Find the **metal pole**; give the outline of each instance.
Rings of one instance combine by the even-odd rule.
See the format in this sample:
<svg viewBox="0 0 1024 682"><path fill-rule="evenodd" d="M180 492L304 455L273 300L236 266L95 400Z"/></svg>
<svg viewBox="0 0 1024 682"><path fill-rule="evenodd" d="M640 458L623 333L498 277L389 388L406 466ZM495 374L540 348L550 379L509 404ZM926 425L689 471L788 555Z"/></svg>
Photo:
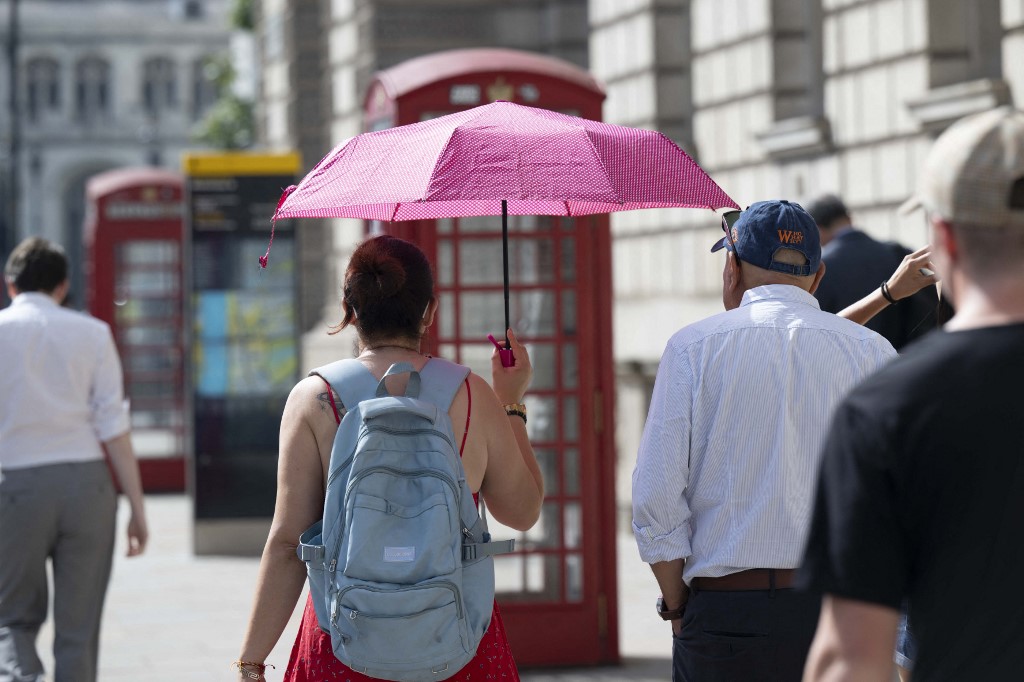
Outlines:
<svg viewBox="0 0 1024 682"><path fill-rule="evenodd" d="M510 316L509 293L510 284L509 271L508 238L508 227L507 200L503 199L501 203L502 207L502 231L503 253L504 295L505 338L506 344L506 349L510 349L510 341L507 335L507 331L510 327Z"/></svg>
<svg viewBox="0 0 1024 682"><path fill-rule="evenodd" d="M7 47L9 91L8 95L9 137L6 204L5 227L0 244L4 259L17 242L16 234L18 230L19 179L20 135L20 113L18 104L19 80L18 58L20 33L19 16L20 0L8 0L9 17L8 22L8 43Z"/></svg>

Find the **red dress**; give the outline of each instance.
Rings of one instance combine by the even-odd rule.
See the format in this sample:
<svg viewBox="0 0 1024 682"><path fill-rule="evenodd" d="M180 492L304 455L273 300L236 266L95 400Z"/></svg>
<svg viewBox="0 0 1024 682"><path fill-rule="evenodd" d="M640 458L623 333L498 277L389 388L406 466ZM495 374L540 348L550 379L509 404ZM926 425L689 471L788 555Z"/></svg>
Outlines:
<svg viewBox="0 0 1024 682"><path fill-rule="evenodd" d="M334 656L330 634L320 629L311 596L307 600L299 631L284 676L284 682L373 682L378 679L351 670ZM446 679L456 682L471 680L495 680L518 681L519 677L508 642L497 604L495 603L490 624L479 645L475 657L453 676ZM460 455L469 431L469 413L472 404L470 394L467 411L467 420ZM336 419L340 421L340 416L335 408ZM469 392L468 378L465 386ZM333 408L333 394L329 391L331 398Z"/></svg>

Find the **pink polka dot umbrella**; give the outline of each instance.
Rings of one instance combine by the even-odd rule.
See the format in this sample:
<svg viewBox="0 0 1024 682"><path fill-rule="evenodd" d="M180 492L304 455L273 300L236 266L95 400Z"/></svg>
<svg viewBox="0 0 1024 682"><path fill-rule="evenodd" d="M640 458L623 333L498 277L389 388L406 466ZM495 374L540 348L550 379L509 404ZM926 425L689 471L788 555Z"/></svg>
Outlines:
<svg viewBox="0 0 1024 682"><path fill-rule="evenodd" d="M502 215L505 261L505 314L508 327L507 214L577 216L645 208L688 207L711 209L740 208L675 142L656 131L618 126L503 101L499 101L423 122L357 135L336 146L297 184L284 191L274 219L340 217L395 221L490 215Z"/></svg>

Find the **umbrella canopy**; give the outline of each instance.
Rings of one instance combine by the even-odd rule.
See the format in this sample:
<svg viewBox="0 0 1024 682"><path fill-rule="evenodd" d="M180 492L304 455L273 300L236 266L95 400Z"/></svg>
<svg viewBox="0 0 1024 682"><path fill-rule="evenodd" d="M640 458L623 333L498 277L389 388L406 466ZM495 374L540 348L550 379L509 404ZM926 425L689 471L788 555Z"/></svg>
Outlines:
<svg viewBox="0 0 1024 682"><path fill-rule="evenodd" d="M503 101L413 124L358 135L339 144L296 185L285 190L273 219L302 218L358 218L383 221L398 221L502 214L506 329L509 325L507 214L579 216L645 208L688 207L712 209L740 207L681 148L660 132L614 125ZM270 251L259 260L264 267Z"/></svg>
<svg viewBox="0 0 1024 682"><path fill-rule="evenodd" d="M659 132L613 125L501 101L419 123L358 135L339 144L283 199L275 218L344 217L394 221L502 214L500 200L506 200L508 214L577 216L635 209L667 207L738 208L737 204L676 144Z"/></svg>

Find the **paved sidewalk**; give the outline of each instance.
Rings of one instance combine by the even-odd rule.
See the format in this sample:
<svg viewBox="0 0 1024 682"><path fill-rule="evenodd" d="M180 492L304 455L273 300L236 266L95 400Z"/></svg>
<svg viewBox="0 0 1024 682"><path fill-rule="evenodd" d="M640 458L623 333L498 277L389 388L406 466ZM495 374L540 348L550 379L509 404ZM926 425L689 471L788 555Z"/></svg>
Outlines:
<svg viewBox="0 0 1024 682"><path fill-rule="evenodd" d="M145 555L129 560L122 555L127 508L122 504L119 520L117 554L103 620L99 678L101 682L135 682L155 680L198 681L234 680L228 665L237 655L255 587L258 558L198 557L191 555L190 501L184 496L148 496L147 507L151 529L151 543ZM525 682L583 682L591 680L645 682L663 682L670 679L670 640L667 627L654 616L652 604L658 589L650 572L639 560L630 535L619 534L619 623L622 666L600 668L521 671ZM297 610L277 647L268 659L279 667L268 672L268 682L280 682L301 613ZM39 649L48 670L52 673L52 628L49 622L39 639Z"/></svg>

